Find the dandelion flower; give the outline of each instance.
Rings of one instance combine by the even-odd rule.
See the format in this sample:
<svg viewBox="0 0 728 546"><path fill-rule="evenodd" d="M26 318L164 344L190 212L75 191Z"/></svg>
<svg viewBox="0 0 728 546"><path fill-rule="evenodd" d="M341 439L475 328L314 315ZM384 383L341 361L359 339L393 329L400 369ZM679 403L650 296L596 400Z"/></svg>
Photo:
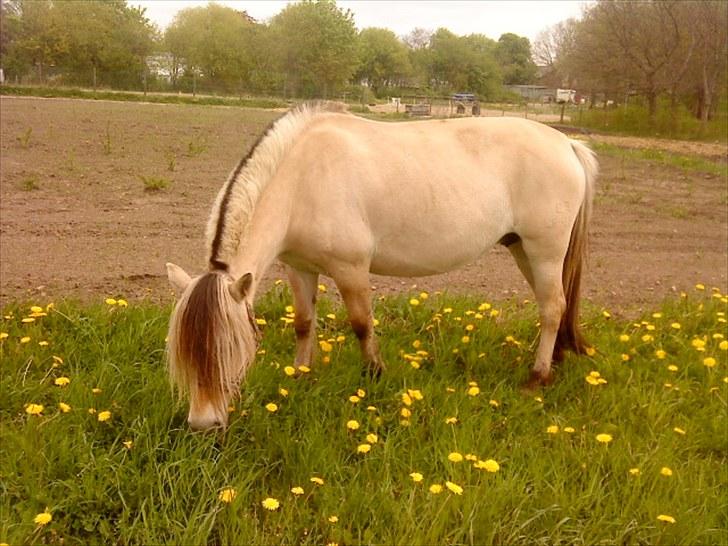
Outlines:
<svg viewBox="0 0 728 546"><path fill-rule="evenodd" d="M70 383L70 379L67 377L59 377L55 379L54 384L61 387L68 385Z"/></svg>
<svg viewBox="0 0 728 546"><path fill-rule="evenodd" d="M272 413L276 412L278 409L278 405L272 402L269 403L265 405L265 407L266 410Z"/></svg>
<svg viewBox="0 0 728 546"><path fill-rule="evenodd" d="M9 334L6 332L0 332L0 340L3 340L9 337Z"/></svg>
<svg viewBox="0 0 728 546"><path fill-rule="evenodd" d="M284 397L286 397L289 395L289 391L286 389L281 387L280 389L279 387L279 394Z"/></svg>
<svg viewBox="0 0 728 546"><path fill-rule="evenodd" d="M60 402L58 406L59 406L60 411L63 413L67 413L71 411L71 406L63 402Z"/></svg>
<svg viewBox="0 0 728 546"><path fill-rule="evenodd" d="M98 413L97 418L99 422L103 422L108 421L111 417L111 412L109 411L102 411Z"/></svg>
<svg viewBox="0 0 728 546"><path fill-rule="evenodd" d="M226 503L231 503L237 495L235 488L226 488L219 492L218 497L220 501Z"/></svg>
<svg viewBox="0 0 728 546"><path fill-rule="evenodd" d="M324 480L322 478L318 477L311 477L310 480L313 484L314 483L318 485L322 485L324 484Z"/></svg>
<svg viewBox="0 0 728 546"><path fill-rule="evenodd" d="M458 421L457 417L453 417L455 416L451 417L447 417L445 420L445 423L448 424L456 424Z"/></svg>
<svg viewBox="0 0 728 546"><path fill-rule="evenodd" d="M496 461L492 459L488 459L484 461L477 461L474 466L479 469L483 469L490 473L494 473L499 471L500 467Z"/></svg>
<svg viewBox="0 0 728 546"><path fill-rule="evenodd" d="M296 371L296 369L292 366L285 366L284 368L284 372L287 376L291 376L295 375Z"/></svg>
<svg viewBox="0 0 728 546"><path fill-rule="evenodd" d="M104 300L107 305L113 306L117 304L117 300L113 298L108 298Z"/></svg>
<svg viewBox="0 0 728 546"><path fill-rule="evenodd" d="M97 387L95 388L93 388L92 391L93 394L97 395L102 393L102 389L101 389Z"/></svg>
<svg viewBox="0 0 728 546"><path fill-rule="evenodd" d="M630 336L626 334L621 334L619 337L619 341L622 342L627 342L630 340Z"/></svg>
<svg viewBox="0 0 728 546"><path fill-rule="evenodd" d="M332 351L333 350L333 346L328 342L324 340L320 340L319 343L320 348L322 352L328 353Z"/></svg>
<svg viewBox="0 0 728 546"><path fill-rule="evenodd" d="M666 351L662 350L663 349L659 349L655 351L655 355L657 359L665 359L667 355Z"/></svg>
<svg viewBox="0 0 728 546"><path fill-rule="evenodd" d="M309 367L305 365L302 365L298 366L298 371L301 373L305 374L310 372L311 371L310 367Z"/></svg>
<svg viewBox="0 0 728 546"><path fill-rule="evenodd" d="M420 390L416 389L408 389L407 393L412 399L420 401L424 398Z"/></svg>
<svg viewBox="0 0 728 546"><path fill-rule="evenodd" d="M123 441L122 443L126 449L130 450L133 446L133 441L131 440L125 440L127 441Z"/></svg>
<svg viewBox="0 0 728 546"><path fill-rule="evenodd" d="M719 349L724 351L728 350L728 340L724 340L719 343Z"/></svg>
<svg viewBox="0 0 728 546"><path fill-rule="evenodd" d="M715 358L711 357L706 357L708 358L703 359L703 365L710 368L714 367L717 363Z"/></svg>
<svg viewBox="0 0 728 546"><path fill-rule="evenodd" d="M26 406L25 410L27 414L32 415L40 415L43 411L45 406L38 404L31 403L27 405Z"/></svg>
<svg viewBox="0 0 728 546"><path fill-rule="evenodd" d="M640 475L640 469L635 467L636 468L630 468L629 470L629 474L633 476L637 476Z"/></svg>
<svg viewBox="0 0 728 546"><path fill-rule="evenodd" d="M280 502L276 499L271 497L268 497L261 502L262 506L267 510L273 511L277 510L280 506Z"/></svg>
<svg viewBox="0 0 728 546"><path fill-rule="evenodd" d="M360 425L358 421L354 420L348 420L346 424L347 429L354 431L360 428Z"/></svg>
<svg viewBox="0 0 728 546"><path fill-rule="evenodd" d="M334 515L328 517L328 521L331 523L337 523L339 520L338 516Z"/></svg>
<svg viewBox="0 0 728 546"><path fill-rule="evenodd" d="M366 437L366 441L370 443L370 444L374 444L378 442L378 438L377 434L372 433L368 433Z"/></svg>
<svg viewBox="0 0 728 546"><path fill-rule="evenodd" d="M440 494L443 490L443 489L442 485L438 484L432 484L429 488L430 493L435 494Z"/></svg>
<svg viewBox="0 0 728 546"><path fill-rule="evenodd" d="M466 335L461 338L461 342L464 344L468 344L470 341L470 337Z"/></svg>
<svg viewBox="0 0 728 546"><path fill-rule="evenodd" d="M290 489L291 493L297 496L303 495L304 494L304 490L302 487L298 486L294 486L291 490Z"/></svg>
<svg viewBox="0 0 728 546"><path fill-rule="evenodd" d="M674 322L670 324L671 328L672 328L676 330L680 330L681 328L681 324L677 322Z"/></svg>
<svg viewBox="0 0 728 546"><path fill-rule="evenodd" d="M664 522L674 524L676 521L674 517L667 515L661 514L657 516L657 520Z"/></svg>
<svg viewBox="0 0 728 546"><path fill-rule="evenodd" d="M48 511L47 507L44 512L40 513L35 516L34 521L38 526L42 526L46 525L52 521L52 514Z"/></svg>
<svg viewBox="0 0 728 546"><path fill-rule="evenodd" d="M672 365L668 365L667 369L672 372L677 372L679 369L677 365L671 364Z"/></svg>
<svg viewBox="0 0 728 546"><path fill-rule="evenodd" d="M20 342L21 344L25 344L29 342L30 342L31 338L30 336L23 336L25 337L21 337Z"/></svg>
<svg viewBox="0 0 728 546"><path fill-rule="evenodd" d="M359 398L363 398L366 396L366 392L365 390L360 388L361 389L357 389L356 394Z"/></svg>
<svg viewBox="0 0 728 546"><path fill-rule="evenodd" d="M565 427L564 427L563 431L567 433L574 433L575 431L576 430L572 427L569 426Z"/></svg>
<svg viewBox="0 0 728 546"><path fill-rule="evenodd" d="M607 444L611 442L613 438L610 434L605 433L601 433L596 436L596 440L601 443Z"/></svg>
<svg viewBox="0 0 728 546"><path fill-rule="evenodd" d="M479 387L475 386L472 386L467 389L467 394L470 396L477 396L480 392L480 391Z"/></svg>
<svg viewBox="0 0 728 546"><path fill-rule="evenodd" d="M462 495L463 491L462 487L452 482L448 481L446 481L445 486L452 492L457 495Z"/></svg>
<svg viewBox="0 0 728 546"><path fill-rule="evenodd" d="M128 302L124 299L118 299L117 301L117 305L121 307L128 307Z"/></svg>
<svg viewBox="0 0 728 546"><path fill-rule="evenodd" d="M448 456L448 460L455 463L460 462L463 460L463 455L458 452L450 452Z"/></svg>
<svg viewBox="0 0 728 546"><path fill-rule="evenodd" d="M557 434L559 431L560 430L558 425L551 425L547 427L546 432L546 433L551 434Z"/></svg>
<svg viewBox="0 0 728 546"><path fill-rule="evenodd" d="M267 321L263 318L256 318L255 320L256 324L260 326L264 326L267 325Z"/></svg>
<svg viewBox="0 0 728 546"><path fill-rule="evenodd" d="M666 477L669 477L673 475L673 471L668 467L662 467L660 471L660 474Z"/></svg>
<svg viewBox="0 0 728 546"><path fill-rule="evenodd" d="M417 483L421 482L423 480L423 476L421 473L417 472L413 472L409 474L409 475L414 482Z"/></svg>
<svg viewBox="0 0 728 546"><path fill-rule="evenodd" d="M420 301L416 298L412 298L409 300L409 304L414 307L418 306L420 303Z"/></svg>
<svg viewBox="0 0 728 546"><path fill-rule="evenodd" d="M406 408L402 408L400 411L400 415L404 418L406 419L410 417L411 416L411 412L410 410Z"/></svg>
<svg viewBox="0 0 728 546"><path fill-rule="evenodd" d="M402 403L406 405L407 406L411 406L413 402L411 396L407 393L403 393L401 397Z"/></svg>

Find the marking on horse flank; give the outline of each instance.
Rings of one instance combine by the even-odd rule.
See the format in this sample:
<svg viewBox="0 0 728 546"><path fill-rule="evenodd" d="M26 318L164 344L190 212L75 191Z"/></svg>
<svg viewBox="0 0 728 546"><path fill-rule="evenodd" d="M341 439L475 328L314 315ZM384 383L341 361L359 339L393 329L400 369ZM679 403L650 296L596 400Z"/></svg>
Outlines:
<svg viewBox="0 0 728 546"><path fill-rule="evenodd" d="M231 175L228 183L219 209L217 226L211 249L210 265L215 269L221 269L227 272L229 265L217 259L222 238L225 227L225 220L229 202L233 188L236 183L241 172L263 140L267 137L275 124L279 120L275 120L267 126L265 131L261 134L245 156L239 162Z"/></svg>
<svg viewBox="0 0 728 546"><path fill-rule="evenodd" d="M511 232L503 236L498 242L498 244L508 247L520 241L521 239L519 235L515 233Z"/></svg>

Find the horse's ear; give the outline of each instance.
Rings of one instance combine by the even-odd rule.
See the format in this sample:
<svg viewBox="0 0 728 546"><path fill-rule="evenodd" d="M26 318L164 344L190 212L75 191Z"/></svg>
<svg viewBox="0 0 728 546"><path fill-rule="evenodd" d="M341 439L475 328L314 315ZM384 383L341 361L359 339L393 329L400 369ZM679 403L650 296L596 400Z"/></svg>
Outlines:
<svg viewBox="0 0 728 546"><path fill-rule="evenodd" d="M229 285L229 291L235 301L239 303L244 299L250 289L251 285L252 285L253 277L251 273L246 273L233 283Z"/></svg>
<svg viewBox="0 0 728 546"><path fill-rule="evenodd" d="M190 276L180 267L172 263L167 263L166 266L168 278L174 289L180 294L187 288L191 280Z"/></svg>

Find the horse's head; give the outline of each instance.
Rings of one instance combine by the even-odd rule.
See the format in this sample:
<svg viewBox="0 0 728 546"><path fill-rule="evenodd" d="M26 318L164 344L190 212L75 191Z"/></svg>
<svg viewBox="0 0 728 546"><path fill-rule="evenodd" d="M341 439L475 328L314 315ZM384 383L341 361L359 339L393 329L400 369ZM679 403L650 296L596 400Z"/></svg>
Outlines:
<svg viewBox="0 0 728 546"><path fill-rule="evenodd" d="M193 279L178 266L168 263L167 270L169 280L180 296L170 319L167 354L170 377L182 393L188 393L190 401L188 421L192 429L201 430L226 426L228 421L228 403L239 394L239 387L247 369L254 359L257 344L258 332L249 298L252 276L250 272L237 279L222 271L213 271Z"/></svg>

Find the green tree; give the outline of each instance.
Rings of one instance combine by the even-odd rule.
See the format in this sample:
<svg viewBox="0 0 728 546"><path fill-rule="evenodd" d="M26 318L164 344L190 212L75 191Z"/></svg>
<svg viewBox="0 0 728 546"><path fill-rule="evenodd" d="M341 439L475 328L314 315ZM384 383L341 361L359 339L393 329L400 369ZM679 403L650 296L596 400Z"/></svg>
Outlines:
<svg viewBox="0 0 728 546"><path fill-rule="evenodd" d="M348 10L344 11L337 7L333 0L305 0L295 4L290 4L271 21L271 28L276 46L275 54L284 79L284 94L302 94L308 96L318 95L326 97L350 80L357 68L357 36L352 13Z"/></svg>
<svg viewBox="0 0 728 546"><path fill-rule="evenodd" d="M391 30L380 28L366 28L359 33L359 66L356 76L359 80L366 79L376 95L383 86L395 84L399 84L401 79L410 73L411 69L409 61L407 47L396 36Z"/></svg>
<svg viewBox="0 0 728 546"><path fill-rule="evenodd" d="M503 76L503 83L508 85L515 84L525 84L532 83L536 76L537 68L532 59L530 42L528 38L522 37L512 33L505 33L499 38L495 52L495 56L500 66Z"/></svg>

